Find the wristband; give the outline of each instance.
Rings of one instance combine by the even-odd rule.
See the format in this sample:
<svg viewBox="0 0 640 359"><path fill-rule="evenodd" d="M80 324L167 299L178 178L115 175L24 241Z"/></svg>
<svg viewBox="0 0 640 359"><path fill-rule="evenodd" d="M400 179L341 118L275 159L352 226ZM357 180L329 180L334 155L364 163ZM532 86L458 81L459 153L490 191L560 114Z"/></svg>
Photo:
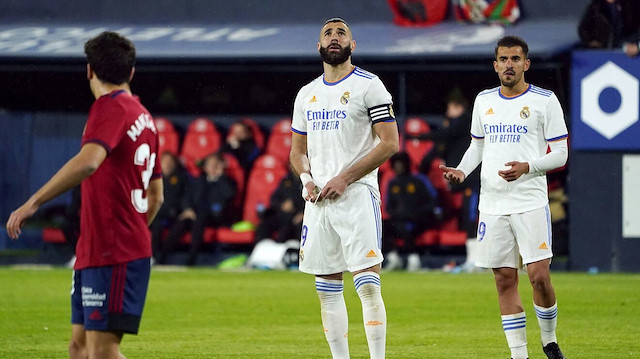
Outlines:
<svg viewBox="0 0 640 359"><path fill-rule="evenodd" d="M306 184L310 183L308 182L313 182L313 178L312 177L309 173L303 172L299 176L302 183L303 187L306 187Z"/></svg>

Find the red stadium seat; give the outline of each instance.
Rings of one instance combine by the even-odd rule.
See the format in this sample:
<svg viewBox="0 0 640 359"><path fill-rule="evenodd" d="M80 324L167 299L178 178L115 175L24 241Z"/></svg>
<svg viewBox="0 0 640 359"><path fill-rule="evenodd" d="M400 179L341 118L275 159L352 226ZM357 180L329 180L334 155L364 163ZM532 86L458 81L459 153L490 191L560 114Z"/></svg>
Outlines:
<svg viewBox="0 0 640 359"><path fill-rule="evenodd" d="M440 246L465 246L467 239L467 233L464 231L448 231L444 230L440 232Z"/></svg>
<svg viewBox="0 0 640 359"><path fill-rule="evenodd" d="M186 169L192 176L196 177L200 174L200 170L197 164L201 160L207 155L219 150L221 142L221 137L215 125L209 120L205 118L197 118L188 127L185 135L180 156Z"/></svg>
<svg viewBox="0 0 640 359"><path fill-rule="evenodd" d="M277 121L272 127L270 135L268 139L265 153L273 155L281 159L284 163L288 163L290 149L291 147L291 119L288 118Z"/></svg>
<svg viewBox="0 0 640 359"><path fill-rule="evenodd" d="M203 243L212 243L216 241L217 239L217 228L208 227L204 229L203 238ZM181 237L180 242L181 244L188 245L190 244L192 239L191 236L191 231L188 231Z"/></svg>
<svg viewBox="0 0 640 359"><path fill-rule="evenodd" d="M234 198L234 204L237 208L241 208L244 196L244 193L246 182L244 170L240 165L239 161L230 153L222 153L225 161L225 174L230 177L236 182L237 188L237 192Z"/></svg>
<svg viewBox="0 0 640 359"><path fill-rule="evenodd" d="M66 242L66 238L62 230L57 228L49 227L45 227L42 231L42 239L44 242L58 244L65 244Z"/></svg>
<svg viewBox="0 0 640 359"><path fill-rule="evenodd" d="M277 157L267 154L259 157L255 162L247 183L247 190L244 204L243 219L257 225L259 222L259 213L269 207L271 195L287 172L286 166L279 161Z"/></svg>
<svg viewBox="0 0 640 359"><path fill-rule="evenodd" d="M416 238L415 245L418 246L427 246L432 247L437 245L439 241L440 236L440 232L436 230L427 230L421 234Z"/></svg>
<svg viewBox="0 0 640 359"><path fill-rule="evenodd" d="M407 138L403 142L404 146L404 150L410 157L412 165L412 170L415 171L426 154L432 149L434 145L433 141ZM414 117L406 120L404 128L405 136L426 134L430 132L430 127L426 121L421 118Z"/></svg>
<svg viewBox="0 0 640 359"><path fill-rule="evenodd" d="M259 213L270 206L270 197L279 184L281 180L287 173L287 168L276 156L265 154L256 159L247 182L243 213L243 219L256 225L260 222ZM254 242L255 231L247 231L237 232L227 228L218 228L217 239L219 243L234 244L250 244Z"/></svg>
<svg viewBox="0 0 640 359"><path fill-rule="evenodd" d="M179 145L179 137L177 132L174 126L168 119L163 117L159 117L154 119L155 124L158 131L159 143L159 153L160 155L166 152L170 152L172 154L176 156L178 155Z"/></svg>

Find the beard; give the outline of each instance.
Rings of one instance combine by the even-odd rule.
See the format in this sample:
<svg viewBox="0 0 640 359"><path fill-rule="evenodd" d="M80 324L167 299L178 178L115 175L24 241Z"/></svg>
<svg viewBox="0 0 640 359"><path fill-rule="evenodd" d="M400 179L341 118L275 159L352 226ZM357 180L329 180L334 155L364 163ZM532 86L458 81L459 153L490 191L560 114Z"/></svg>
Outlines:
<svg viewBox="0 0 640 359"><path fill-rule="evenodd" d="M320 47L319 52L323 61L324 62L330 65L335 66L339 65L343 63L348 60L351 55L351 50L350 45L341 49L338 53L330 52L327 47Z"/></svg>

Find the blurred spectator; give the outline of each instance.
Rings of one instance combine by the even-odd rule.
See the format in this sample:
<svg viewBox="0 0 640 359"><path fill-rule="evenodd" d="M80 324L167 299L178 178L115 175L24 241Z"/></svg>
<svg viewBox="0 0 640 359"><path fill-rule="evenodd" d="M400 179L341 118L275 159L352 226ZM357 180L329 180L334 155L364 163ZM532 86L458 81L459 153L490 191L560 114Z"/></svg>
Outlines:
<svg viewBox="0 0 640 359"><path fill-rule="evenodd" d="M186 172L175 155L167 151L162 154L161 161L162 170L163 174L164 202L150 227L152 236L152 241L153 255L156 260L159 260L162 243L163 232L170 229L176 223L180 209L180 204L187 192L189 179Z"/></svg>
<svg viewBox="0 0 640 359"><path fill-rule="evenodd" d="M435 141L434 151L426 156L420 166L420 171L428 174L432 167L431 162L436 157L444 158L446 165L456 165L460 162L470 142L470 136L471 114L469 110L469 102L458 87L455 87L447 97L447 106L442 126L437 130L420 136L421 139L430 139ZM475 269L473 254L475 247L477 234L478 208L480 177L480 171L473 171L463 183L451 184L452 195L462 196L462 208L454 209L452 204L445 204L446 217L454 216L459 218L459 229L467 232L467 259L463 265L463 270Z"/></svg>
<svg viewBox="0 0 640 359"><path fill-rule="evenodd" d="M222 152L229 153L233 155L239 162L244 171L245 175L248 175L253 163L258 156L260 152L255 140L252 128L241 120L239 120L232 125L230 129L225 143L222 147Z"/></svg>
<svg viewBox="0 0 640 359"><path fill-rule="evenodd" d="M71 201L65 210L65 217L61 226L61 229L65 237L67 243L72 247L74 251L77 243L80 231L80 218L81 196L80 186L77 186L71 189Z"/></svg>
<svg viewBox="0 0 640 359"><path fill-rule="evenodd" d="M279 185L271 196L270 202L270 206L263 212L261 220L256 230L256 240L260 240L266 238L271 238L280 244L290 239L299 239L302 227L302 221L304 209L304 200L301 196L302 190L301 182L293 172L289 171L289 173L280 181ZM272 236L275 232L276 236Z"/></svg>
<svg viewBox="0 0 640 359"><path fill-rule="evenodd" d="M202 175L194 180L181 204L182 212L178 215L178 220L172 228L162 251L160 263L166 263L167 255L174 250L187 230L191 229L191 245L187 265L194 265L203 240L205 227L213 227L230 226L234 220L232 213L237 213L233 209L233 199L236 193L237 185L233 180L225 174L225 163L222 153L215 153L204 157L202 164Z"/></svg>
<svg viewBox="0 0 640 359"><path fill-rule="evenodd" d="M431 168L431 160L435 157L439 157L445 160L446 163L458 163L464 154L470 142L470 132L471 116L468 110L469 102L458 87L455 87L447 97L447 101L445 115L441 125L436 131L432 131L418 136L411 136L407 135L407 138L417 138L421 140L431 140L435 142L434 150L425 157L420 165L420 172L427 174Z"/></svg>
<svg viewBox="0 0 640 359"><path fill-rule="evenodd" d="M386 200L386 208L389 218L384 228L386 233L385 238L386 256L388 261L385 269L392 270L401 267L402 263L399 252L407 255L407 271L415 271L421 268L420 256L415 245L415 240L420 233L435 225L438 219L437 200L433 193L429 191L426 184L427 178L416 176L410 173L410 159L407 153L400 152L391 157L391 166L396 176L389 183L388 192ZM396 239L402 239L404 243L402 247L396 248Z"/></svg>
<svg viewBox="0 0 640 359"><path fill-rule="evenodd" d="M627 56L634 57L638 55L640 38L640 12L639 8L640 4L637 0L591 0L586 10L581 19L578 30L582 46L588 48L617 49L622 49Z"/></svg>

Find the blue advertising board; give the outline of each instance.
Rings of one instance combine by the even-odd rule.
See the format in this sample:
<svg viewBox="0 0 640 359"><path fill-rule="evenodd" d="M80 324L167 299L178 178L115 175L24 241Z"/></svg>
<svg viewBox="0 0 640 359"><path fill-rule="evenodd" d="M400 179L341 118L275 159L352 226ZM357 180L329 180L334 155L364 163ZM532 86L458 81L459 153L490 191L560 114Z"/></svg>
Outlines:
<svg viewBox="0 0 640 359"><path fill-rule="evenodd" d="M588 150L639 151L640 145L640 59L627 57L622 52L596 51L585 51L573 52L571 82L572 130L570 136L573 149Z"/></svg>

